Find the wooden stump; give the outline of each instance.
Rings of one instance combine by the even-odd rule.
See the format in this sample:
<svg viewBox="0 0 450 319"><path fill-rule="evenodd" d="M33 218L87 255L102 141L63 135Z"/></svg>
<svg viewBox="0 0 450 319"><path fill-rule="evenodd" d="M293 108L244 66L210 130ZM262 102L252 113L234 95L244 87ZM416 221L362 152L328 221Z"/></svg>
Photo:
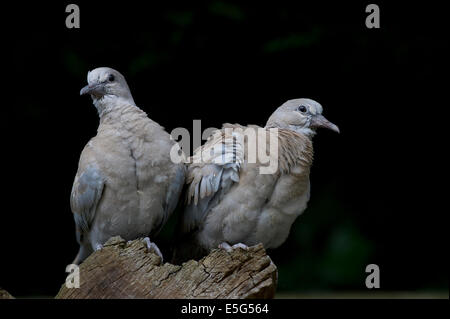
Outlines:
<svg viewBox="0 0 450 319"><path fill-rule="evenodd" d="M0 289L0 299L13 299L15 298L11 295L5 290L1 288Z"/></svg>
<svg viewBox="0 0 450 319"><path fill-rule="evenodd" d="M251 247L247 250L239 248L230 252L220 249L213 250L209 255L198 261L191 260L179 266L167 263L161 264L160 257L148 250L143 240L135 240L128 243L118 236L109 240L102 249L89 256L80 266L80 288L68 288L64 284L55 298L190 298L273 298L276 286L277 269L261 244Z"/></svg>

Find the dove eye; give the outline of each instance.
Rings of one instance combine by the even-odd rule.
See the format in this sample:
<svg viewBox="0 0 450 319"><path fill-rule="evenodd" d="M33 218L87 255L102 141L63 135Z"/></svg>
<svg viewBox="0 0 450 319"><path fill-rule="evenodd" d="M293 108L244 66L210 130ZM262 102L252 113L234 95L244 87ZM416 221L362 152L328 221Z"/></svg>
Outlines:
<svg viewBox="0 0 450 319"><path fill-rule="evenodd" d="M112 74L110 74L108 78L108 81L113 82L115 79L114 75Z"/></svg>
<svg viewBox="0 0 450 319"><path fill-rule="evenodd" d="M307 110L305 106L304 105L300 105L302 106L299 106L297 110L303 113L305 113Z"/></svg>

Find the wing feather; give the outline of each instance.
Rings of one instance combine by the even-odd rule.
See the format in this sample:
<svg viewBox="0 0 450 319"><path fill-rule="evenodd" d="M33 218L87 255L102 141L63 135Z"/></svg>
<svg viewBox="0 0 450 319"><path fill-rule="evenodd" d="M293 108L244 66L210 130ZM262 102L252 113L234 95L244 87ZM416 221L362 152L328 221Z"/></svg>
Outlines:
<svg viewBox="0 0 450 319"><path fill-rule="evenodd" d="M158 234L166 223L173 212L176 209L182 189L184 185L185 179L185 174L186 172L184 164L182 164L177 167L174 179L173 179L168 188L165 201L163 208L164 208L163 216L158 224L152 232L152 236Z"/></svg>
<svg viewBox="0 0 450 319"><path fill-rule="evenodd" d="M96 209L102 195L105 183L105 180L102 174L96 165L90 164L82 171L77 173L73 186L71 194L70 203L72 212L73 212L77 230L83 233L87 233L89 230L95 215Z"/></svg>
<svg viewBox="0 0 450 319"><path fill-rule="evenodd" d="M186 207L182 218L183 232L188 232L196 228L204 219L210 211L226 194L235 183L239 183L239 174L241 166L244 161L244 139L240 136L241 132L234 131L235 126L231 126L232 130L227 130L227 127L215 133L204 145L196 150L191 158L191 163L189 166L186 181L188 190L187 192Z"/></svg>

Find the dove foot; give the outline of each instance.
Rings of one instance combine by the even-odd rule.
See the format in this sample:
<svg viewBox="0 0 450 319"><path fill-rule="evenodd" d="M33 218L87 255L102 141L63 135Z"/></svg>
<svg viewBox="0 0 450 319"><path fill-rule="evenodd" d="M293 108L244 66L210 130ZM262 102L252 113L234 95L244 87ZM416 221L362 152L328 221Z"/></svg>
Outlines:
<svg viewBox="0 0 450 319"><path fill-rule="evenodd" d="M242 243L238 243L232 246L233 249L240 248L246 250L250 249L249 248L248 246Z"/></svg>
<svg viewBox="0 0 450 319"><path fill-rule="evenodd" d="M103 247L103 245L98 243L94 246L94 250L97 251L102 249Z"/></svg>
<svg viewBox="0 0 450 319"><path fill-rule="evenodd" d="M232 248L228 243L224 242L218 245L218 247L219 249L223 249L227 251L227 252L231 252L232 250Z"/></svg>
<svg viewBox="0 0 450 319"><path fill-rule="evenodd" d="M144 240L144 241L146 244L149 251L154 251L161 259L161 263L163 263L163 256L160 250L156 244L150 241L149 237L145 237Z"/></svg>
<svg viewBox="0 0 450 319"><path fill-rule="evenodd" d="M234 249L240 248L246 250L250 249L249 248L248 246L242 243L238 243L233 245L234 246L230 246L227 242L222 242L218 247L219 249L223 249L227 251L227 252L231 252Z"/></svg>

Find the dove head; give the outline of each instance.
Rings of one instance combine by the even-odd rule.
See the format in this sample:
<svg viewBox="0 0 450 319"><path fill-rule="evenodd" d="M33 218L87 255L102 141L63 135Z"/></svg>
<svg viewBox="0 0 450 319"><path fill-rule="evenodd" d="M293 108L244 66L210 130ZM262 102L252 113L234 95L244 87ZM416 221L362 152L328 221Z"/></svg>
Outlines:
<svg viewBox="0 0 450 319"><path fill-rule="evenodd" d="M289 100L282 105L272 114L267 123L266 127L275 127L289 129L308 136L313 136L317 128L327 128L338 133L339 133L339 128L334 124L327 120L322 114L323 108L319 103L313 100L304 98L296 99Z"/></svg>
<svg viewBox="0 0 450 319"><path fill-rule="evenodd" d="M113 103L119 101L131 104L135 104L129 88L123 75L114 69L106 67L100 67L88 72L87 79L88 85L82 88L79 95L89 94L92 97L94 104L100 112L104 105Z"/></svg>

